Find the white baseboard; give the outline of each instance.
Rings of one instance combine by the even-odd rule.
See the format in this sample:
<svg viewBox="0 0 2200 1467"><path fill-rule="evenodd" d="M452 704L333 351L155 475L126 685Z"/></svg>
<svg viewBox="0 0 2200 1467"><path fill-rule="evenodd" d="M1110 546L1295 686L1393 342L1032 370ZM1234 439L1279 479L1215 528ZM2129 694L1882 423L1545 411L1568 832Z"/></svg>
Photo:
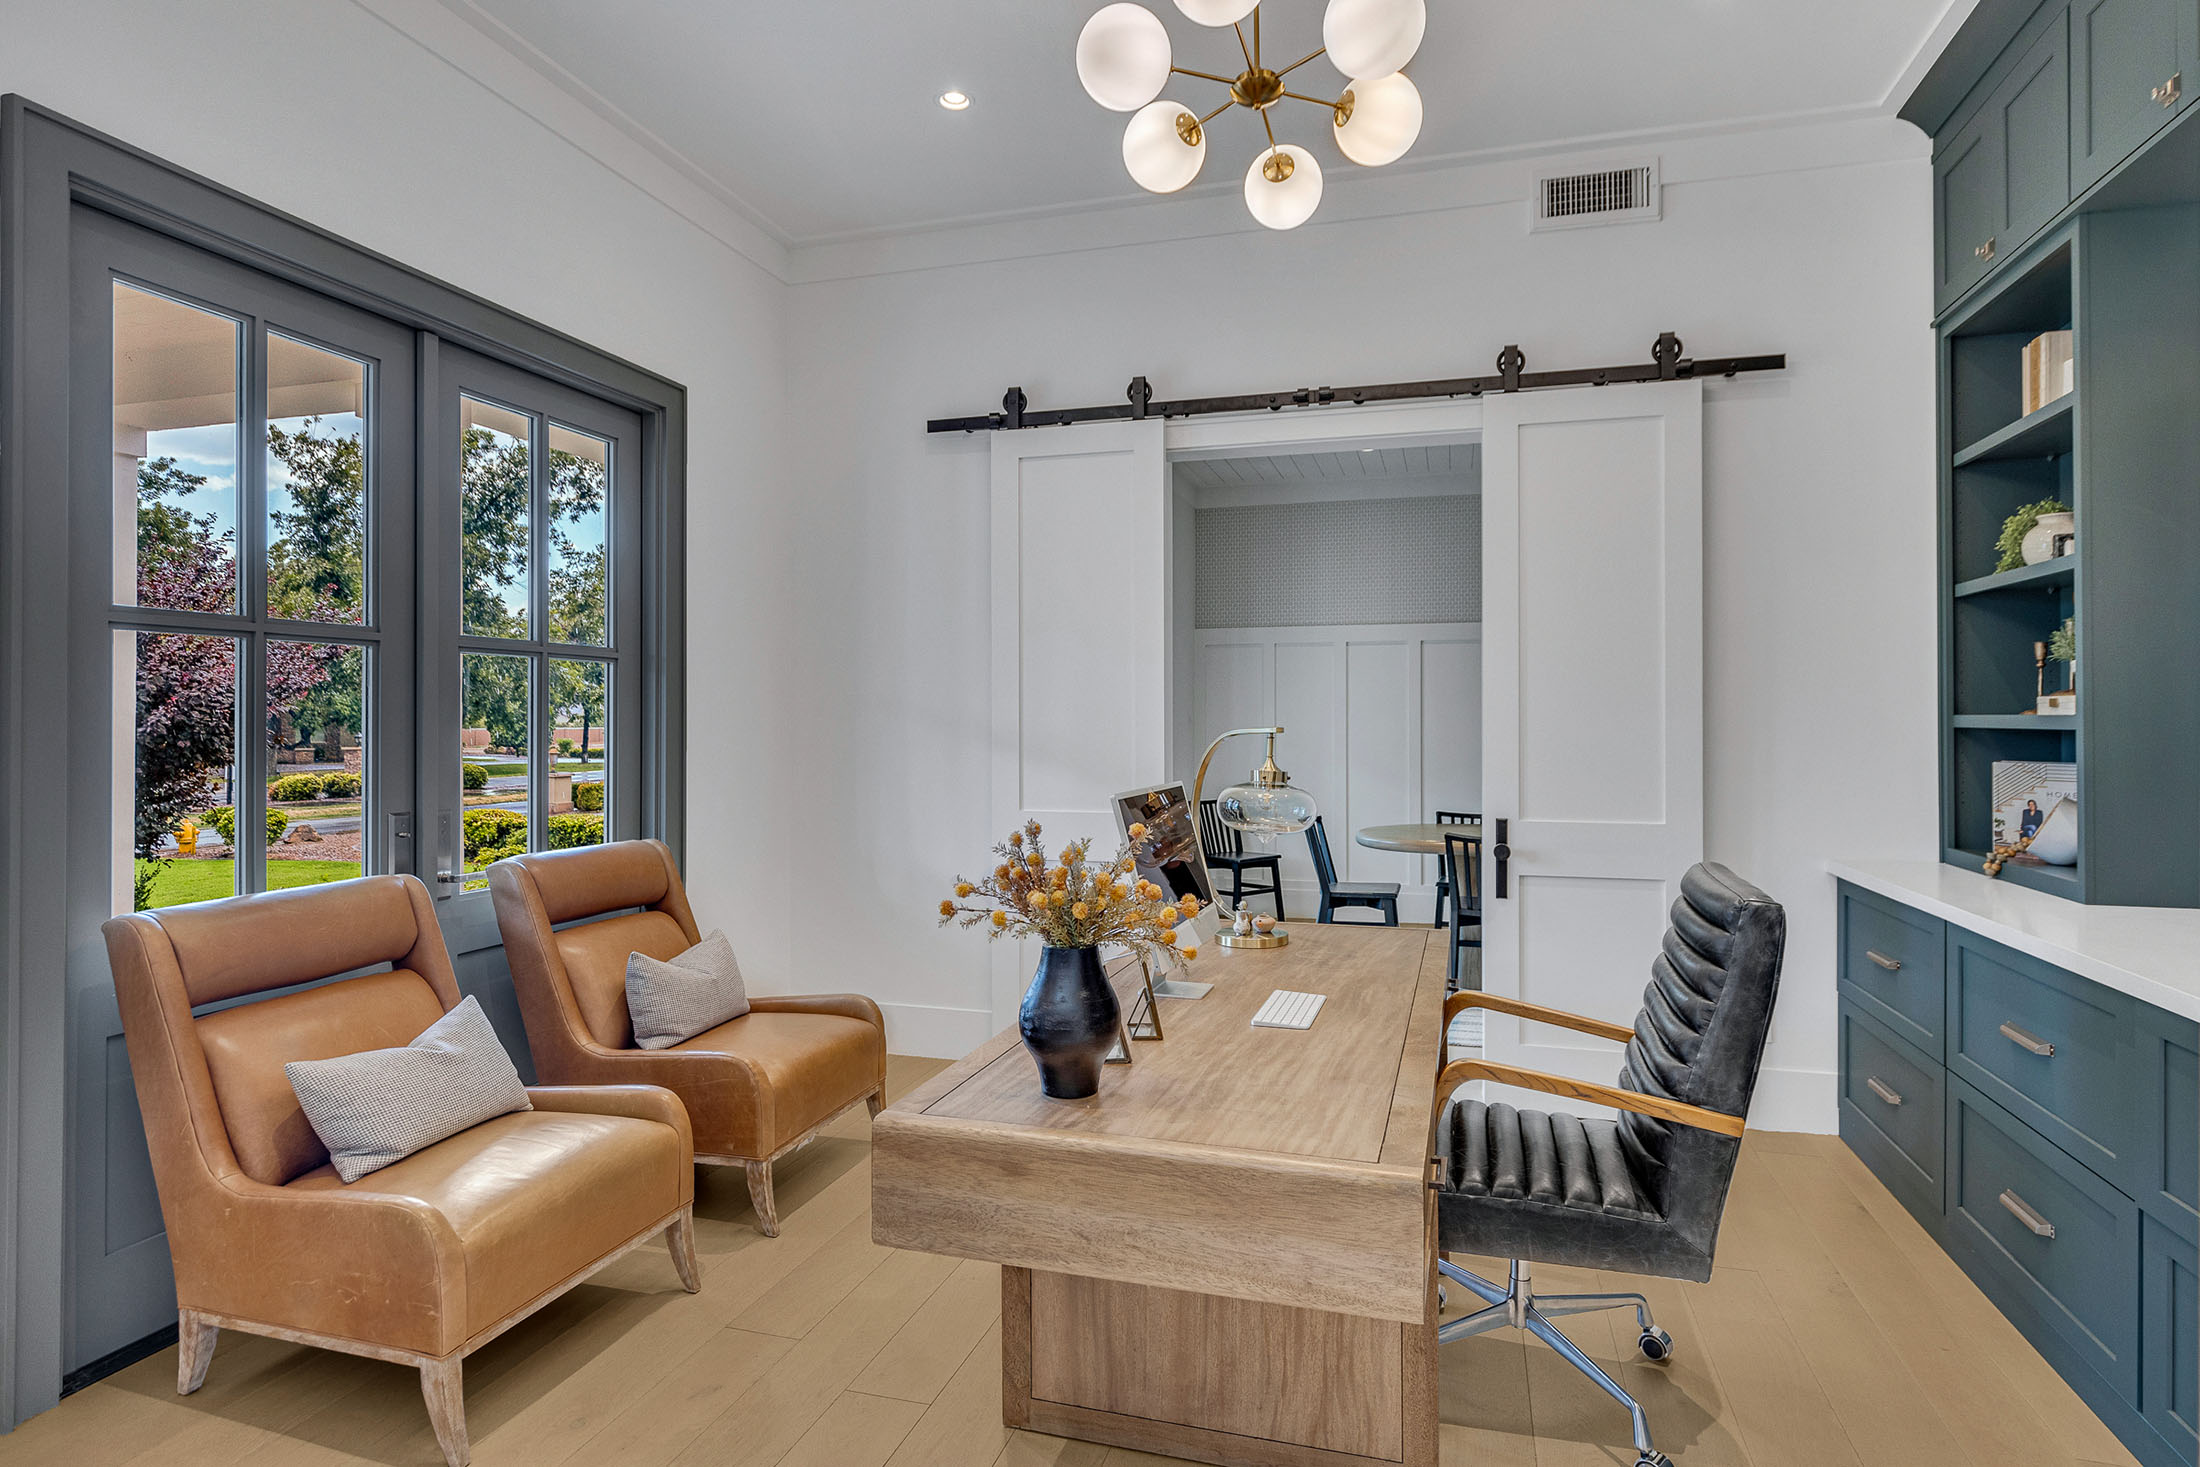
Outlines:
<svg viewBox="0 0 2200 1467"><path fill-rule="evenodd" d="M914 1057L958 1059L985 1043L996 1031L990 1012L983 1010L882 1002L889 1053Z"/></svg>

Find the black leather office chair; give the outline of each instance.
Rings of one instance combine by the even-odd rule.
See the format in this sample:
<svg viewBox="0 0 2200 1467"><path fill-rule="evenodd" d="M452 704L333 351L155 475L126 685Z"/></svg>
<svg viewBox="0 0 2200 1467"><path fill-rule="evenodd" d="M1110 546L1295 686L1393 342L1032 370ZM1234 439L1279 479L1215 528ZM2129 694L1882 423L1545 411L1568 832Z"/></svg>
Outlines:
<svg viewBox="0 0 2200 1467"><path fill-rule="evenodd" d="M1445 882L1457 895L1451 910L1447 965L1447 993L1461 988L1461 950L1468 948L1479 949L1481 945L1481 896L1479 884L1480 841L1464 836L1446 834L1444 863ZM1444 900L1440 886L1439 905ZM1472 987L1480 988L1479 980Z"/></svg>
<svg viewBox="0 0 2200 1467"><path fill-rule="evenodd" d="M1401 886L1397 883L1348 883L1338 881L1322 817L1316 816L1307 833L1312 861L1315 868L1321 897L1318 923L1333 924L1336 909L1357 907L1376 909L1384 915L1386 925L1399 926L1398 903Z"/></svg>
<svg viewBox="0 0 2200 1467"><path fill-rule="evenodd" d="M1671 1467L1654 1445L1640 1404L1551 1323L1556 1317L1619 1308L1636 1310L1641 1351L1652 1362L1668 1359L1673 1345L1640 1294L1536 1295L1530 1261L1698 1281L1710 1278L1716 1239L1766 1038L1784 951L1783 907L1721 865L1704 863L1688 871L1633 1029L1474 992L1447 999L1444 1022L1470 1006L1512 1014L1627 1043L1617 1086L1602 1086L1480 1060L1446 1064L1438 1083L1439 1249L1512 1258L1509 1282L1499 1285L1440 1259L1440 1276L1479 1297L1485 1307L1439 1326L1439 1344L1502 1327L1523 1328L1543 1340L1630 1412L1639 1467ZM1459 1084L1483 1079L1619 1108L1618 1122L1592 1121L1455 1097Z"/></svg>
<svg viewBox="0 0 2200 1467"><path fill-rule="evenodd" d="M1281 854L1271 853L1250 855L1245 852L1242 832L1227 825L1220 819L1217 800L1203 799L1199 807L1200 828L1205 861L1210 870L1227 870L1230 874L1230 910L1235 913L1247 896L1271 895L1278 920L1285 919L1285 912L1281 888ZM1246 884L1246 870L1267 871L1268 885Z"/></svg>
<svg viewBox="0 0 2200 1467"><path fill-rule="evenodd" d="M1445 924L1447 902L1453 889L1447 868L1440 864L1438 877L1435 887L1435 898L1432 925L1441 929ZM1480 826L1481 814L1468 812L1455 812L1439 810L1435 812L1435 824L1470 824Z"/></svg>

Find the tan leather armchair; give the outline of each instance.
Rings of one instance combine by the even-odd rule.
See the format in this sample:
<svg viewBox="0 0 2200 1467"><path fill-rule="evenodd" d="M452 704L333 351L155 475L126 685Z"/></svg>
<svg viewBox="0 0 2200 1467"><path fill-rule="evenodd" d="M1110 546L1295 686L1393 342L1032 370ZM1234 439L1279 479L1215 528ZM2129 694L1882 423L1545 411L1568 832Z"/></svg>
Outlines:
<svg viewBox="0 0 2200 1467"><path fill-rule="evenodd" d="M686 1105L694 1131L697 1162L744 1165L760 1232L778 1235L771 1163L809 1142L825 1124L860 1101L876 1115L884 1094L886 1050L882 1015L874 1001L860 995L751 996L751 1012L667 1049L636 1048L625 993L625 968L633 951L667 960L701 940L672 853L661 841L642 840L507 858L489 868L490 888L538 1074L561 1085L646 1083L672 1090Z"/></svg>
<svg viewBox="0 0 2200 1467"><path fill-rule="evenodd" d="M439 1443L452 1467L469 1460L460 1364L466 1356L629 1250L663 1235L685 1288L700 1286L693 1242L692 1139L684 1107L663 1089L532 1087L533 1110L488 1120L348 1185L338 1180L282 1069L283 1063L405 1045L461 1000L426 889L413 877L384 876L114 918L104 928L176 1278L180 1328L179 1393L201 1385L223 1327L416 1366ZM385 970L199 1015L195 1008L384 964Z"/></svg>

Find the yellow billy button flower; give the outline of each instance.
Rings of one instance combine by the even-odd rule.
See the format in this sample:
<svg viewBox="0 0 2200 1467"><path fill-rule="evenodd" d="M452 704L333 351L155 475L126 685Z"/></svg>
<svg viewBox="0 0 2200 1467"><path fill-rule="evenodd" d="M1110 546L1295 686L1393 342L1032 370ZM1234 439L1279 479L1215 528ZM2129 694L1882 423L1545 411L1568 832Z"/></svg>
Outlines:
<svg viewBox="0 0 2200 1467"><path fill-rule="evenodd" d="M1174 946L1178 940L1176 932L1172 929L1162 931L1159 935L1158 940L1163 946Z"/></svg>
<svg viewBox="0 0 2200 1467"><path fill-rule="evenodd" d="M1011 832L1007 843L1013 848L1021 848L1024 838L1022 831Z"/></svg>
<svg viewBox="0 0 2200 1467"><path fill-rule="evenodd" d="M1198 950L1196 947L1188 947L1181 950L1182 957L1187 961L1197 960Z"/></svg>
<svg viewBox="0 0 2200 1467"><path fill-rule="evenodd" d="M964 882L956 885L955 892L956 898L967 898L973 894L974 888L972 884Z"/></svg>
<svg viewBox="0 0 2200 1467"><path fill-rule="evenodd" d="M1035 851L1026 855L1024 859L1026 866L1035 872L1044 869L1044 858Z"/></svg>
<svg viewBox="0 0 2200 1467"><path fill-rule="evenodd" d="M1081 920L1086 918L1089 914L1087 903L1081 901L1074 904L1071 908L1071 913L1074 918Z"/></svg>
<svg viewBox="0 0 2200 1467"><path fill-rule="evenodd" d="M1147 835L1147 827L1141 823L1133 823L1128 829L1128 837L1133 843L1141 840Z"/></svg>
<svg viewBox="0 0 2200 1467"><path fill-rule="evenodd" d="M1200 904L1196 896L1188 894L1177 904L1184 917L1188 919L1197 915L1200 908Z"/></svg>
<svg viewBox="0 0 2200 1467"><path fill-rule="evenodd" d="M939 909L941 917L950 917L954 915L956 908L953 900L943 900L940 904Z"/></svg>
<svg viewBox="0 0 2200 1467"><path fill-rule="evenodd" d="M991 920L992 926L997 929L1004 929L1008 924L1009 918L1005 911L996 910L992 915Z"/></svg>

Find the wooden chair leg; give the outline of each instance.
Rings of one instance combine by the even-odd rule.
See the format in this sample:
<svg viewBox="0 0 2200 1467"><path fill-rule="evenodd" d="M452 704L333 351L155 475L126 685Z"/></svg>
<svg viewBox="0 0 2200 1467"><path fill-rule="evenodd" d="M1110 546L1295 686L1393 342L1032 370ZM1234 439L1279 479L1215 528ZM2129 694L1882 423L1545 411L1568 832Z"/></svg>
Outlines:
<svg viewBox="0 0 2200 1467"><path fill-rule="evenodd" d="M435 1435L449 1467L465 1467L471 1457L463 1400L462 1359L455 1356L423 1364L420 1368L422 1391Z"/></svg>
<svg viewBox="0 0 2200 1467"><path fill-rule="evenodd" d="M779 1222L773 1188L771 1163L767 1161L747 1161L745 1165L748 1185L756 1216L756 1225L762 1236L775 1237L779 1235Z"/></svg>
<svg viewBox="0 0 2200 1467"><path fill-rule="evenodd" d="M219 1329L195 1310L183 1309L179 1311L179 1351L177 1392L182 1395L194 1393L202 1386L215 1351Z"/></svg>
<svg viewBox="0 0 2200 1467"><path fill-rule="evenodd" d="M866 1098L866 1103L869 1115L874 1118L881 1112L885 1105L883 1088Z"/></svg>
<svg viewBox="0 0 2200 1467"><path fill-rule="evenodd" d="M700 1291L700 1271L696 1253L693 1212L692 1206L683 1210L679 1218L664 1231L672 1260L684 1289L691 1294Z"/></svg>

